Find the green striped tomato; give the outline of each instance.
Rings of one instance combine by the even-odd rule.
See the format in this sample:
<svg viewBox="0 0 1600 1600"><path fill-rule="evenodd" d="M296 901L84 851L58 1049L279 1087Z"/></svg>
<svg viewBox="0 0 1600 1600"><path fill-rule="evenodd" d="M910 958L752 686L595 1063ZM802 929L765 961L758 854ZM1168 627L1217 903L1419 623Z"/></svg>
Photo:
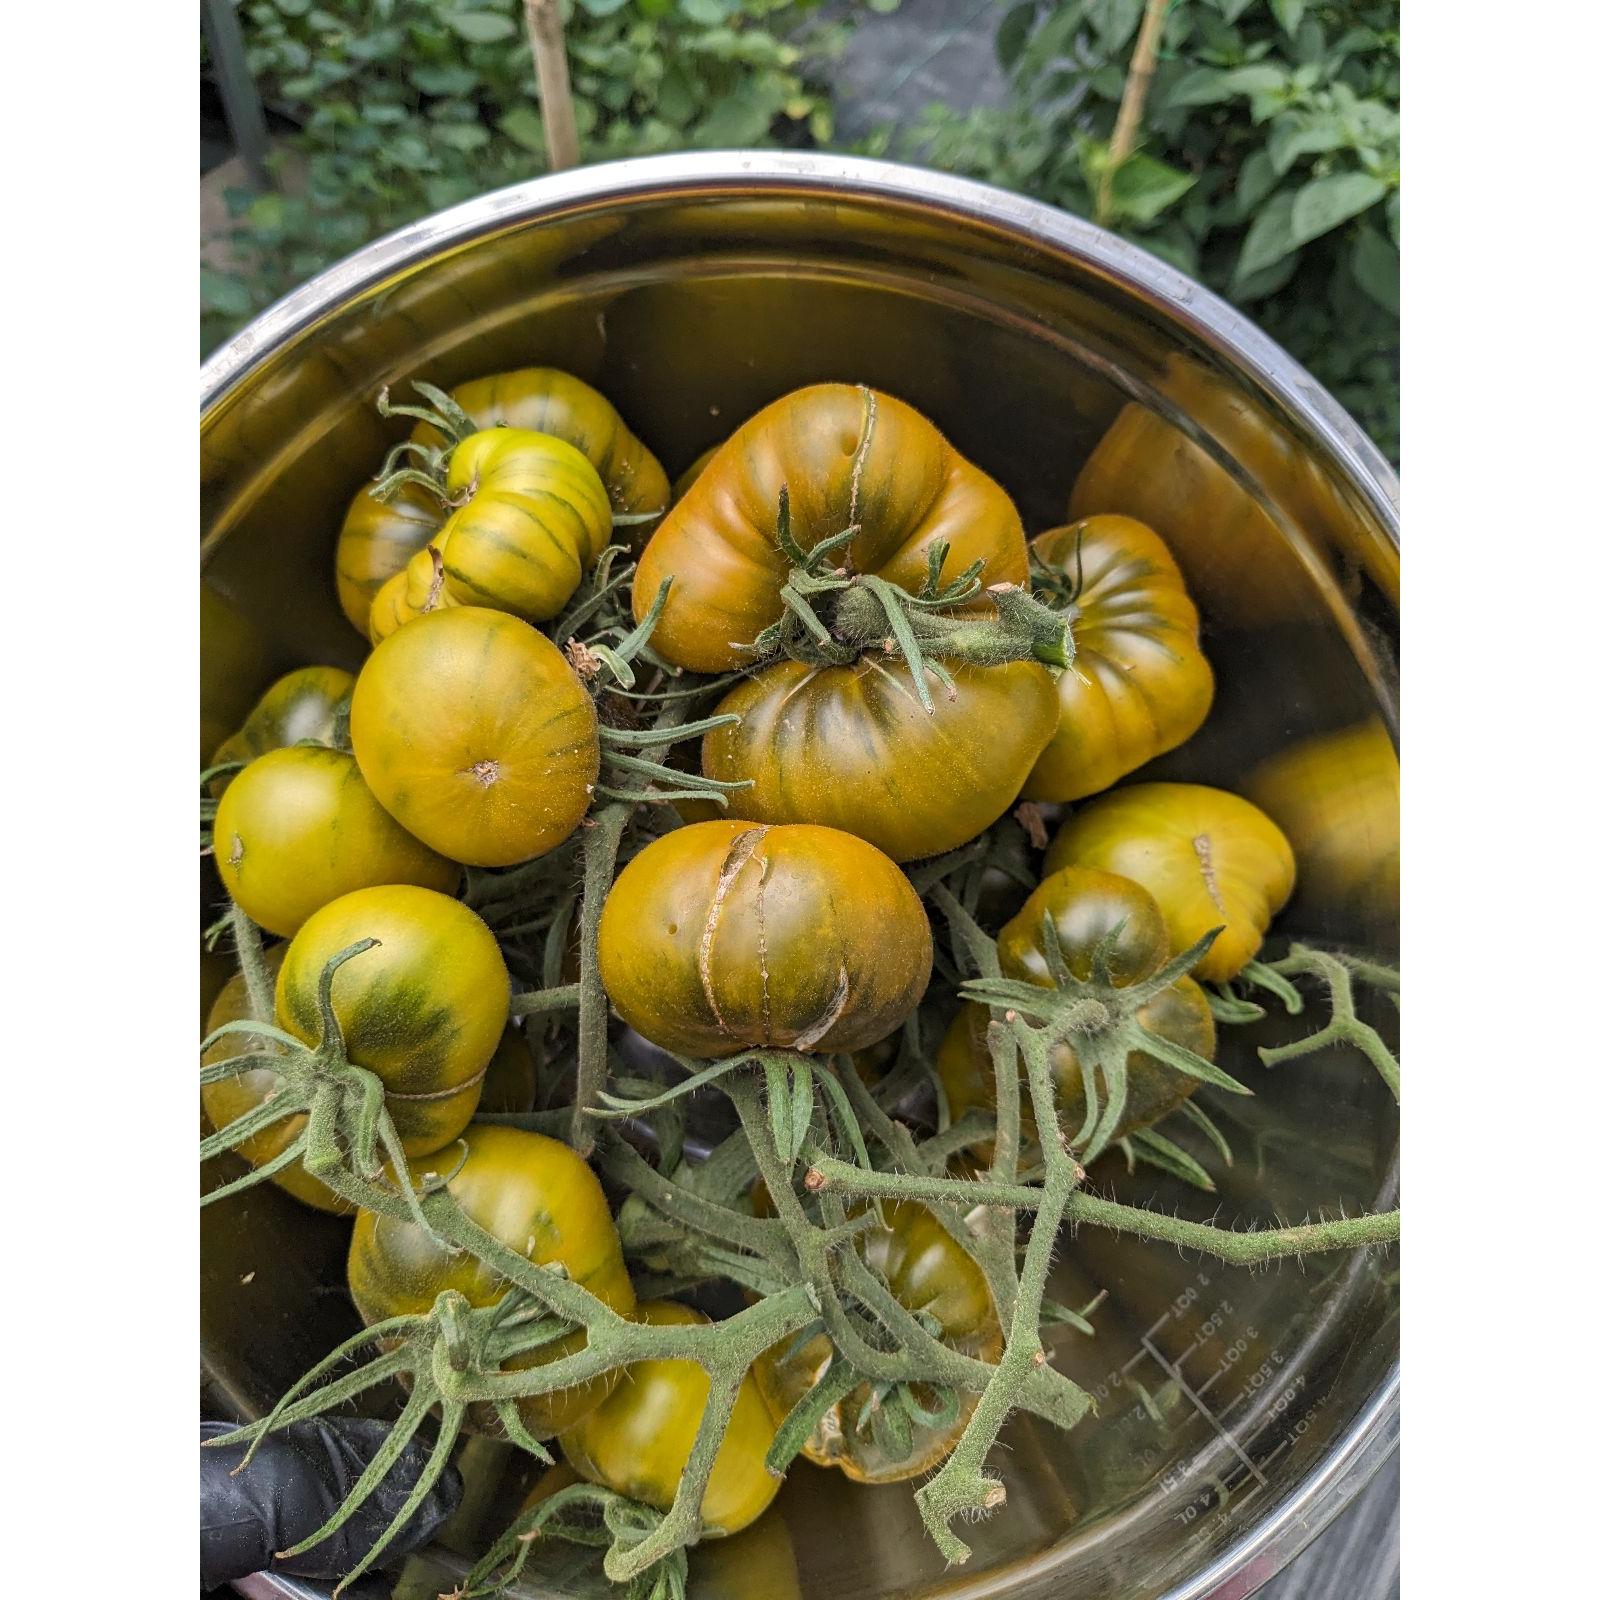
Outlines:
<svg viewBox="0 0 1600 1600"><path fill-rule="evenodd" d="M620 514L660 512L669 502L669 489L664 470L604 396L583 381L554 368L537 367L471 380L452 390L452 396L478 429L529 429L566 441L584 455L604 482L613 511ZM375 595L441 530L447 511L421 487L405 485L386 502L377 499L365 485L352 500L337 544L336 575L341 607L358 632L370 637L370 614ZM418 442L440 448L447 442L427 423L417 423L412 436Z"/></svg>
<svg viewBox="0 0 1600 1600"><path fill-rule="evenodd" d="M331 746L340 705L347 700L355 681L352 674L336 667L308 666L293 670L277 680L263 693L239 728L216 748L211 763L248 762L272 750L304 742ZM215 780L214 789L219 795L229 780L226 775Z"/></svg>
<svg viewBox="0 0 1600 1600"><path fill-rule="evenodd" d="M466 497L431 540L375 596L368 630L375 644L388 635L385 631L429 610L466 605L502 610L535 622L556 617L611 536L611 510L605 487L591 463L574 447L548 434L498 427L468 436L451 454L444 487L454 502Z"/></svg>
<svg viewBox="0 0 1600 1600"><path fill-rule="evenodd" d="M458 901L424 887L392 885L359 890L331 902L309 918L289 945L276 986L276 1018L283 1029L313 1046L322 1042L318 987L330 958L369 938L378 944L343 962L334 975L330 997L349 1061L376 1074L384 1084L388 1108L408 1155L421 1157L436 1151L460 1135L477 1107L486 1070L506 1028L510 998L510 978L494 936L478 916Z"/></svg>

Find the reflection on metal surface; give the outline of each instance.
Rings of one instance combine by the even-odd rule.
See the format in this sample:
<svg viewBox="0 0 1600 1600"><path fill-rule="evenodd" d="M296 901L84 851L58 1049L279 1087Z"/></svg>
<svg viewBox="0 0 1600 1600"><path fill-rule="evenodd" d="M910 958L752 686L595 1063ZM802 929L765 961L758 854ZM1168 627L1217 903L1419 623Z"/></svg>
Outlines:
<svg viewBox="0 0 1600 1600"><path fill-rule="evenodd" d="M252 698L277 671L307 661L351 666L361 646L334 599L331 552L345 505L395 436L370 406L379 386L418 376L440 384L540 361L563 366L603 390L672 475L777 393L823 378L876 383L927 412L955 445L1009 488L1033 533L1087 508L1141 515L1172 545L1198 598L1219 696L1200 736L1142 773L1237 786L1292 744L1371 721L1392 725L1397 627L1394 477L1322 390L1236 312L1137 249L1050 209L967 182L847 157L710 155L662 158L561 174L471 203L382 240L283 301L214 357L203 372L203 584L247 619L253 648L227 652L225 631L207 630L203 666L208 706ZM1393 1259L1361 1259L1271 1272L1197 1271L1168 1250L1084 1233L1067 1249L1052 1294L1074 1305L1106 1290L1093 1341L1059 1330L1054 1358L1102 1399L1099 1415L1066 1437L1019 1420L995 1460L1010 1497L1003 1513L972 1527L973 1560L950 1573L922 1533L907 1485L866 1488L799 1466L776 1504L800 1597L1072 1595L1087 1600L1243 1595L1310 1539L1392 1448L1397 1420ZM1382 1206L1392 1184L1397 1135L1392 1101L1360 1060L1337 1056L1270 1075L1255 1065L1255 1045L1294 1036L1301 1024L1278 1019L1236 1036L1222 1063L1259 1092L1216 1107L1236 1155L1207 1198L1147 1170L1094 1173L1121 1196L1245 1223L1337 1201L1353 1210ZM347 1224L305 1213L265 1186L206 1213L202 1340L214 1386L242 1410L260 1409L356 1320L338 1286ZM1362 890L1339 909L1342 938L1393 949L1393 906ZM740 1592L732 1541L692 1564L696 1596ZM438 1593L465 1569L443 1546L412 1564L401 1594ZM1279 932L1327 936L1326 896L1293 900ZM1279 819L1293 835L1300 780L1280 777ZM485 1516L526 1488L488 1481ZM1189 476L1164 481L1155 449ZM1123 503L1082 506L1090 487Z"/></svg>

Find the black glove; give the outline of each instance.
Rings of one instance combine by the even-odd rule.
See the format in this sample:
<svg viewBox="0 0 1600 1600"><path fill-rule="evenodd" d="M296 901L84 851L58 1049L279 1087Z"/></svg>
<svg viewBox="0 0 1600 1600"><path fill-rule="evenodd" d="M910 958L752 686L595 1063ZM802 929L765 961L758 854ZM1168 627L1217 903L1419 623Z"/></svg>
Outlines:
<svg viewBox="0 0 1600 1600"><path fill-rule="evenodd" d="M208 1589L264 1569L317 1580L336 1580L352 1569L380 1536L416 1482L427 1460L428 1446L413 1439L374 1493L334 1535L298 1556L279 1562L273 1555L310 1535L332 1515L390 1431L384 1422L357 1418L317 1418L289 1426L263 1442L248 1468L231 1477L246 1451L246 1444L201 1449L201 1584ZM460 1474L449 1466L411 1520L384 1552L384 1564L422 1547L454 1511L463 1494ZM202 1440L231 1431L231 1423L201 1422Z"/></svg>

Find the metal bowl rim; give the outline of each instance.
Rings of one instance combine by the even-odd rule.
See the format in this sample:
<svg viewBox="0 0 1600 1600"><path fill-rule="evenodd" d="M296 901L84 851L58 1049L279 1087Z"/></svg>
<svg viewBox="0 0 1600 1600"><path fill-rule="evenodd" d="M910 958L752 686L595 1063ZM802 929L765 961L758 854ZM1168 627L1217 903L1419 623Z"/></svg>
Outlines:
<svg viewBox="0 0 1600 1600"><path fill-rule="evenodd" d="M706 194L830 194L928 212L998 230L1064 257L1150 303L1307 426L1359 490L1383 535L1398 545L1398 477L1347 411L1311 374L1236 309L1185 274L1133 244L1077 216L986 184L904 164L837 154L759 151L685 153L629 159L552 174L486 194L398 229L322 272L269 308L218 349L200 368L202 420L271 357L359 293L401 271L510 225L522 225L580 206ZM1164 1600L1242 1599L1233 1582L1251 1565L1252 1589L1278 1571L1316 1537L1382 1465L1398 1443L1399 1373L1398 1362L1313 1475L1247 1535L1224 1548L1202 1571L1169 1590Z"/></svg>

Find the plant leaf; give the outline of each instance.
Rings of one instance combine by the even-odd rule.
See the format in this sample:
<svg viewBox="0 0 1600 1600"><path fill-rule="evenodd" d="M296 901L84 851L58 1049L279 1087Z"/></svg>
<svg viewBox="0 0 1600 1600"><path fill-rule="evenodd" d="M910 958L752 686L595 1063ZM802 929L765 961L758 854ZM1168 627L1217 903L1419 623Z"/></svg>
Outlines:
<svg viewBox="0 0 1600 1600"><path fill-rule="evenodd" d="M1388 188L1382 181L1364 172L1345 172L1314 179L1294 193L1289 220L1290 247L1297 247L1319 237L1370 207L1384 197Z"/></svg>

